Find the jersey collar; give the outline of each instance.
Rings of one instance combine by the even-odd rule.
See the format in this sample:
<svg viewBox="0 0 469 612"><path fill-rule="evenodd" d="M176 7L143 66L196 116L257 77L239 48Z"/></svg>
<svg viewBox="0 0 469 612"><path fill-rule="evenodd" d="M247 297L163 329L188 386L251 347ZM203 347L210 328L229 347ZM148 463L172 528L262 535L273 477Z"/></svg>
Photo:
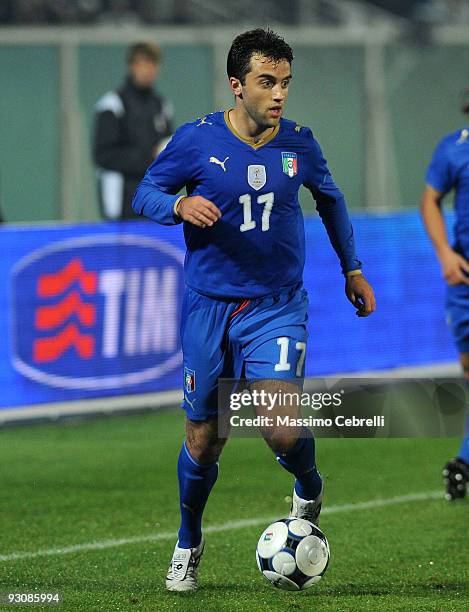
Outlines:
<svg viewBox="0 0 469 612"><path fill-rule="evenodd" d="M234 135L237 138L254 149L258 149L265 145L269 142L278 134L280 127L280 121L277 125L272 132L258 142L253 144L252 140L244 137L236 131L231 122L229 118L230 109L224 111L224 120L227 127Z"/></svg>

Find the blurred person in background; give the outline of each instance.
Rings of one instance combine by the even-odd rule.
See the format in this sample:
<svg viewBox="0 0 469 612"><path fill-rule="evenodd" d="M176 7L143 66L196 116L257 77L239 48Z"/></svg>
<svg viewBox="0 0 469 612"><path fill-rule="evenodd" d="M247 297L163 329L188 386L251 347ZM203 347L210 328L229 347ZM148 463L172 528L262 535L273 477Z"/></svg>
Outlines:
<svg viewBox="0 0 469 612"><path fill-rule="evenodd" d="M128 76L121 89L107 92L97 103L95 109L96 114L93 143L93 156L98 172L98 184L100 207L103 218L112 220L136 218L131 206L133 194L146 170L172 133L173 112L171 104L152 87L159 74L161 62L161 54L158 46L150 42L138 42L130 47L128 53Z"/></svg>
<svg viewBox="0 0 469 612"><path fill-rule="evenodd" d="M469 126L452 133L443 138L436 148L426 174L426 185L422 199L421 211L427 232L431 239L442 270L443 277L447 283L447 319L457 347L465 379L469 381ZM442 471L446 488L446 498L450 501L465 497L469 475L469 414L466 420L466 432L458 456L448 462ZM442 200L451 189L455 190L455 238L453 246L449 244L442 208ZM469 99L463 104L462 111L469 115Z"/></svg>

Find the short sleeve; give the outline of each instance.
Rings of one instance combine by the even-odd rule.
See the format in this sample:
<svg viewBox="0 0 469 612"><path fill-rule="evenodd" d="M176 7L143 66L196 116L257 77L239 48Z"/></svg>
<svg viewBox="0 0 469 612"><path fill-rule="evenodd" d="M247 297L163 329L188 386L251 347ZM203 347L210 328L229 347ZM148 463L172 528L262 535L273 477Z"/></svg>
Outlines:
<svg viewBox="0 0 469 612"><path fill-rule="evenodd" d="M426 183L441 193L448 193L454 186L455 179L454 176L454 170L449 153L449 142L445 139L439 143L435 150L432 158L426 172Z"/></svg>

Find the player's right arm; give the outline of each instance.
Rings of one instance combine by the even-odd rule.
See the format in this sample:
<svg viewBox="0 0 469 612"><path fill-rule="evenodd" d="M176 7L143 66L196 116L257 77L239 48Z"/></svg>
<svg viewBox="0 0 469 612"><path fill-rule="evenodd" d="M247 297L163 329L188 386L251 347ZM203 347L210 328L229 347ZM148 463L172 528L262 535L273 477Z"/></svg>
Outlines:
<svg viewBox="0 0 469 612"><path fill-rule="evenodd" d="M449 285L465 284L469 284L469 280L466 274L469 274L469 262L463 257L454 251L449 243L441 204L444 194L436 189L432 185L427 185L423 193L421 205L421 212L427 232L433 244L437 256L441 266L443 276Z"/></svg>
<svg viewBox="0 0 469 612"><path fill-rule="evenodd" d="M211 225L219 219L221 214L215 204L201 196L182 196L177 194L183 187L196 183L199 175L198 160L199 156L195 142L192 124L187 124L178 129L169 143L147 170L135 193L132 204L134 210L137 214L145 216L163 225L173 225L179 223L183 220L203 228Z"/></svg>
<svg viewBox="0 0 469 612"><path fill-rule="evenodd" d="M426 230L433 244L436 254L441 266L443 276L449 285L469 284L469 278L465 275L469 273L469 264L466 259L452 249L449 243L442 208L442 202L444 195L450 191L455 185L455 171L450 158L447 140L445 138L437 147L427 170L426 177L427 184L422 196L421 207L421 212Z"/></svg>

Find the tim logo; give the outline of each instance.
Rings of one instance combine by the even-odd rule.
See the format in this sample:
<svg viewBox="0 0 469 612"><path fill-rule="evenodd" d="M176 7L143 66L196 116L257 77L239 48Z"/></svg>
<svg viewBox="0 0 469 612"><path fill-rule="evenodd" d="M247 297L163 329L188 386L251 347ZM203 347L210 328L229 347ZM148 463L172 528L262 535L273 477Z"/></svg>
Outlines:
<svg viewBox="0 0 469 612"><path fill-rule="evenodd" d="M13 365L23 375L38 382L52 386L73 389L103 389L138 385L158 378L178 366L182 360L178 337L180 300L183 288L182 267L184 254L172 245L147 236L98 234L54 243L30 253L18 262L13 271L12 284L13 313L12 330Z"/></svg>
<svg viewBox="0 0 469 612"><path fill-rule="evenodd" d="M78 256L56 273L39 275L38 279L36 296L46 302L50 298L58 298L56 302L49 305L37 306L35 310L35 326L37 330L49 331L50 335L33 339L33 362L38 363L53 362L63 355L70 347L74 347L78 356L84 359L89 359L95 355L95 336L89 333L82 333L79 326L93 328L96 324L96 305L82 301L82 296L96 296L98 285L98 273L85 271L81 260ZM77 287L73 288L76 283Z"/></svg>

